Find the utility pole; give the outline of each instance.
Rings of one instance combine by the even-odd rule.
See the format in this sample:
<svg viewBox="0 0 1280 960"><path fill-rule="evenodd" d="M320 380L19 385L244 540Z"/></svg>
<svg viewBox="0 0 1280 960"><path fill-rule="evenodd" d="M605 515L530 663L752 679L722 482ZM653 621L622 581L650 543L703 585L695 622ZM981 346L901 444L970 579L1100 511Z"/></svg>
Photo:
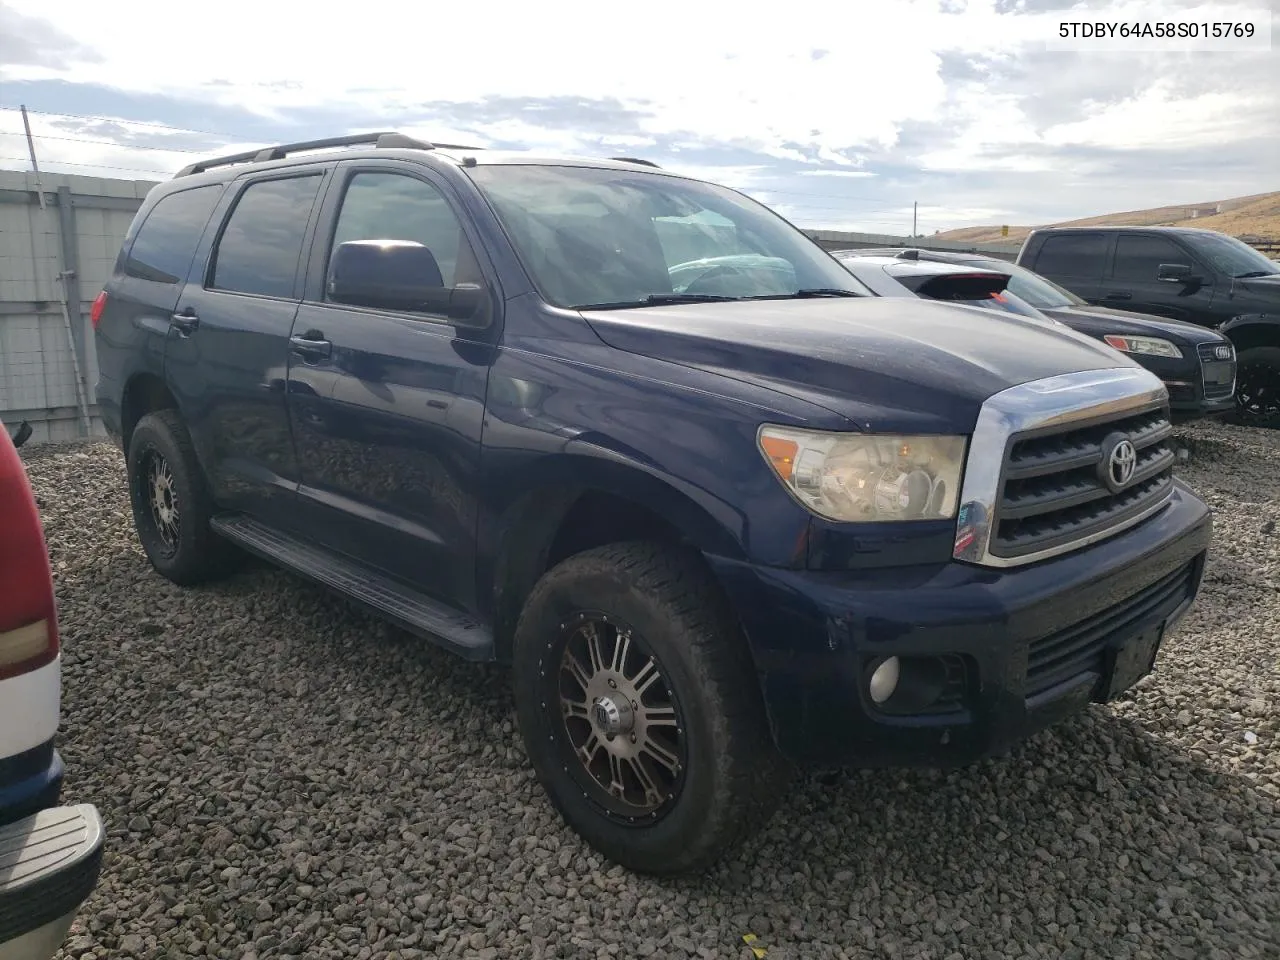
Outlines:
<svg viewBox="0 0 1280 960"><path fill-rule="evenodd" d="M912 238L917 237L917 223L918 201L913 201L913 217Z"/></svg>
<svg viewBox="0 0 1280 960"><path fill-rule="evenodd" d="M75 238L67 233L66 222L64 219L57 229L63 240L63 254L60 258L60 268L55 284L58 288L58 300L74 375L77 404L80 415L82 436L91 436L92 426L88 411L87 383L81 373L81 364L71 323L71 304L79 295L79 283L74 271L66 269L66 243L75 244ZM47 216L49 212L46 202L33 138L26 106L20 104L20 109L31 163L35 174L36 190L40 208ZM39 276L38 259L34 242L35 233L33 228L32 264L35 278ZM59 207L62 212L68 211L70 207ZM69 203L69 195L61 202Z"/></svg>
<svg viewBox="0 0 1280 960"><path fill-rule="evenodd" d="M30 159L35 175L38 200L42 210L46 208L46 203L33 138L31 131L27 109L24 105L20 105L20 111L23 123Z"/></svg>

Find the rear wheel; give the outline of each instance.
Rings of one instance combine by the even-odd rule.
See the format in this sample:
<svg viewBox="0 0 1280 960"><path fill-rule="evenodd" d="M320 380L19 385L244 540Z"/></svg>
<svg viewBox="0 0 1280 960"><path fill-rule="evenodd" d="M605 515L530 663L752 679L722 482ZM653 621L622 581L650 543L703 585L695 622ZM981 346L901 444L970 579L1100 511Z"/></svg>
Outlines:
<svg viewBox="0 0 1280 960"><path fill-rule="evenodd" d="M634 543L600 547L568 559L547 574L530 595L514 638L514 684L520 728L535 770L556 808L575 831L610 860L642 873L675 874L706 869L768 820L783 793L790 771L773 746L749 653L712 581L694 558L650 544Z"/></svg>
<svg viewBox="0 0 1280 960"><path fill-rule="evenodd" d="M225 576L233 570L242 556L232 544L214 534L208 523L212 515L212 502L188 432L176 410L166 409L147 414L136 425L130 439L127 461L128 484L136 531L146 555L156 570L168 579L182 585L192 585Z"/></svg>
<svg viewBox="0 0 1280 960"><path fill-rule="evenodd" d="M1280 428L1280 347L1263 346L1245 349L1239 352L1237 362L1236 407L1232 420L1240 425Z"/></svg>

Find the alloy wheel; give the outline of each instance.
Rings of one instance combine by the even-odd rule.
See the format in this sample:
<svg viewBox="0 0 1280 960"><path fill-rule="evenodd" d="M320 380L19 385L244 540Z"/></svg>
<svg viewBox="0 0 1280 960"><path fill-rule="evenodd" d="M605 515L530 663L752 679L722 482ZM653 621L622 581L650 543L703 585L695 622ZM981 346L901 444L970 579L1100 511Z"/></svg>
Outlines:
<svg viewBox="0 0 1280 960"><path fill-rule="evenodd" d="M563 638L557 681L562 728L572 771L589 796L612 817L631 823L651 822L664 814L677 799L684 782L686 757L682 711L663 669L641 638L629 627L600 614L581 613L562 626Z"/></svg>

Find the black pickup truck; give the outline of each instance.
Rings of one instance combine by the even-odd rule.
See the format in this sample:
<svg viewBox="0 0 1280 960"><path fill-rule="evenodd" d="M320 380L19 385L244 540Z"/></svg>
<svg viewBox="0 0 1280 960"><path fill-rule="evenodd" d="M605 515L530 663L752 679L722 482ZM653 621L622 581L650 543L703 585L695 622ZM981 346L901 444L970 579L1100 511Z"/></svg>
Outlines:
<svg viewBox="0 0 1280 960"><path fill-rule="evenodd" d="M1237 354L1236 417L1240 422L1280 428L1280 266L1240 240L1216 231L1177 227L1048 227L1033 231L1024 242L1016 262L1066 288L1090 303L1185 321L1218 330L1234 343Z"/></svg>
<svg viewBox="0 0 1280 960"><path fill-rule="evenodd" d="M125 239L112 278L94 305L102 418L125 452L129 495L141 544L157 571L183 585L227 574L242 547L326 585L467 659L510 663L519 730L542 785L567 822L607 857L638 870L671 873L705 868L769 818L798 764L952 765L1005 750L1035 730L1123 692L1151 670L1159 647L1196 597L1211 536L1210 510L1175 475L1167 389L1126 356L1066 328L939 302L876 297L815 242L767 208L734 191L631 160L544 158L447 147L389 133L275 147L194 165L149 193Z"/></svg>

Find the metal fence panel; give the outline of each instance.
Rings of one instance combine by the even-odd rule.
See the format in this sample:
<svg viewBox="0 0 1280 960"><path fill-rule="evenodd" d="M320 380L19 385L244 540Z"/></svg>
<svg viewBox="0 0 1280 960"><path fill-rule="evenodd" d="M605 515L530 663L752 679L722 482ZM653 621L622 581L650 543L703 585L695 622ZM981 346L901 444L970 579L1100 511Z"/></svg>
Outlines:
<svg viewBox="0 0 1280 960"><path fill-rule="evenodd" d="M77 176L0 171L0 419L11 425L25 419L33 425L33 441L60 440L102 433L93 392L98 375L89 315L92 301L108 279L121 241L136 210L153 183Z"/></svg>

